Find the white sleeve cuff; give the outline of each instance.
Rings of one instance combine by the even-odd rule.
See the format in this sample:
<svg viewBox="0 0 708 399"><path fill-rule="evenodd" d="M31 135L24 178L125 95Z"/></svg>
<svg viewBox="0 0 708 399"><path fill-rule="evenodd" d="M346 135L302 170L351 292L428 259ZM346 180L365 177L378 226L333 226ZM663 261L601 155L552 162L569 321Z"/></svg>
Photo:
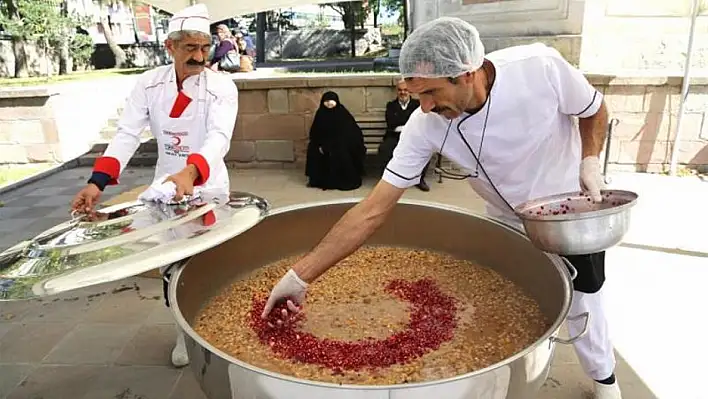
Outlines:
<svg viewBox="0 0 708 399"><path fill-rule="evenodd" d="M603 94L596 90L595 90L591 100L587 107L579 113L574 116L581 118L587 118L592 116L596 114L599 110L603 100Z"/></svg>
<svg viewBox="0 0 708 399"><path fill-rule="evenodd" d="M382 175L382 179L388 183L398 188L402 189L406 189L412 187L416 185L420 182L421 175L419 174L416 176L404 176L398 173L393 171L387 167Z"/></svg>

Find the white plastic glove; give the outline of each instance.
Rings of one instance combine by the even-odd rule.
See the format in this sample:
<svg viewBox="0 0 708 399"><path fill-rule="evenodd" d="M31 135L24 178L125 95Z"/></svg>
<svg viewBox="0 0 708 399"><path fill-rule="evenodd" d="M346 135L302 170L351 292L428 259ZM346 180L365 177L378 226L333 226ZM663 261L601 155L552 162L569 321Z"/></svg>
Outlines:
<svg viewBox="0 0 708 399"><path fill-rule="evenodd" d="M177 192L177 187L173 181L165 181L170 175L166 174L159 179L157 179L143 192L139 195L138 199L145 202L150 201L165 203L169 203L174 200ZM201 187L194 187L192 197L198 197L201 191Z"/></svg>
<svg viewBox="0 0 708 399"><path fill-rule="evenodd" d="M396 132L402 132L403 128L403 126L398 126L393 130Z"/></svg>
<svg viewBox="0 0 708 399"><path fill-rule="evenodd" d="M304 302L308 285L307 283L300 279L294 270L290 269L284 276L275 286L272 290L262 314L262 318L266 318L276 304L281 300L286 298L290 298L287 302L287 307L291 312L296 313L300 310L298 306ZM283 309L282 319L286 320L288 316L287 310ZM278 320L278 324L282 324L282 320Z"/></svg>
<svg viewBox="0 0 708 399"><path fill-rule="evenodd" d="M596 156L588 156L581 161L580 168L580 185L582 192L588 192L594 202L602 202L601 190L605 189L604 179L601 172L599 158Z"/></svg>
<svg viewBox="0 0 708 399"><path fill-rule="evenodd" d="M166 203L173 199L176 194L176 186L172 181L163 183L170 175L163 175L160 179L156 179L152 185L138 196L140 201L152 201Z"/></svg>

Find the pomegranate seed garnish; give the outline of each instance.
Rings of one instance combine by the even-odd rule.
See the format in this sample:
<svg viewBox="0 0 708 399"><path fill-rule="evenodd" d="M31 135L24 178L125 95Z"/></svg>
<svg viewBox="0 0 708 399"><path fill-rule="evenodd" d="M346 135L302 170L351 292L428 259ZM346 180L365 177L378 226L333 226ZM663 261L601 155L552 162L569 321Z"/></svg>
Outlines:
<svg viewBox="0 0 708 399"><path fill-rule="evenodd" d="M311 334L296 330L296 323L304 317L302 312L295 315L293 320L286 325L276 328L269 327L268 323L274 324L275 318L286 305L281 304L272 311L270 320L262 320L260 316L267 300L255 298L251 312L251 325L261 341L268 344L275 353L283 357L305 363L318 364L330 368L337 374L344 370L355 370L367 367L385 367L406 362L438 348L443 343L452 339L457 324L456 315L457 307L454 299L439 290L432 279L423 279L415 282L396 280L390 282L386 287L387 291L411 303L412 307L409 324L406 329L381 340L367 339L352 342L318 338Z"/></svg>

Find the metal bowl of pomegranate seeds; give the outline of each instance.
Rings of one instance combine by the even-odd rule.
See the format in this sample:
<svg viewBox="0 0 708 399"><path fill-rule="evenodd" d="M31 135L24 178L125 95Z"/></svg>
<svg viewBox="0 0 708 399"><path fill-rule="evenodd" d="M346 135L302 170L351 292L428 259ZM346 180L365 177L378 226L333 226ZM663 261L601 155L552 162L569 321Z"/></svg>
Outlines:
<svg viewBox="0 0 708 399"><path fill-rule="evenodd" d="M493 219L449 206L405 199L399 203L385 224L365 243L368 248L356 255L371 267L392 277L362 287L372 295L364 297L347 293L358 283L356 273L368 279L367 265L351 264L350 256L310 285L304 311L309 323L345 328L354 309L379 330L361 333L390 335L376 342L366 337L364 347L329 334L315 338L310 333L290 329L284 333L268 333L263 325L248 332L248 320L257 320L271 282L258 287L256 297L252 288L241 283L260 273L267 274L269 265L279 264L285 269L298 256L314 247L330 229L360 198L305 204L271 210L268 216L255 226L220 245L192 257L173 272L168 289L172 313L186 337L191 369L205 394L209 399L266 399L354 398L358 399L491 398L534 398L547 378L556 344L572 344L586 332L570 337L559 337L561 325L567 320L572 290L572 272L560 256L539 251L522 232ZM545 320L535 337L523 344L514 341L528 335L524 328L513 329L499 325L499 329L456 330L455 335L485 335L491 344L479 351L448 341L455 322L463 318L475 325L481 318L504 319L507 315L524 313L532 306ZM383 383L387 373L411 373L414 362L423 359L418 352L441 343L438 350L461 351L475 364L470 372L453 356L442 356L417 379ZM514 308L479 305L507 295L496 286L517 286L525 299ZM361 369L373 378L332 382L310 377L319 373L334 381L345 373L356 378L359 371L348 370L354 366L373 363L361 356L364 350L381 368ZM489 277L490 285L471 293L464 284L480 284L475 275L466 275L463 262L471 263L480 276ZM262 366L253 352L271 357L278 351L292 355L281 360L279 370ZM396 261L373 257L388 246L402 248ZM481 359L483 352L496 353L496 346L511 353L489 363ZM454 260L455 265L438 265L435 272L425 272L437 262L431 251ZM369 301L377 295L391 301L386 307L374 308ZM334 275L352 272L343 284L326 284ZM399 280L407 278L397 271L428 274L430 278ZM469 301L450 302L450 296L464 291ZM459 277L446 280L446 286L432 284L442 274ZM320 299L329 295L344 301L342 306ZM314 313L314 307L333 306L331 312ZM276 282L280 273L269 273L266 278ZM391 360L381 356L394 352L401 356ZM341 352L341 357L333 360L329 350ZM412 339L396 340L400 334L408 334ZM204 311L215 310L209 318L203 318ZM307 350L307 356L298 356L297 349ZM578 317L587 325L587 313ZM336 339L338 344L321 345ZM257 341L261 334L268 340Z"/></svg>
<svg viewBox="0 0 708 399"><path fill-rule="evenodd" d="M602 190L602 202L596 203L587 195L580 192L567 193L531 200L516 207L515 212L523 222L528 237L537 248L550 253L564 255L576 255L600 252L619 244L629 229L631 210L637 202L638 197L636 193L624 190Z"/></svg>

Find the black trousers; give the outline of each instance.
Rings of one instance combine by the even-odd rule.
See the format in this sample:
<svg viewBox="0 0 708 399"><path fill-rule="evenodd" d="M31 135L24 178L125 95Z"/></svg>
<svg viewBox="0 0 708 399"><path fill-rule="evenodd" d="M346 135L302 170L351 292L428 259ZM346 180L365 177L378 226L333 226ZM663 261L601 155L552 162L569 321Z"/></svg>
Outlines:
<svg viewBox="0 0 708 399"><path fill-rule="evenodd" d="M584 255L573 255L563 256L577 269L577 276L573 282L573 286L574 290L584 293L591 294L598 292L604 284L605 280L605 251L602 252Z"/></svg>

